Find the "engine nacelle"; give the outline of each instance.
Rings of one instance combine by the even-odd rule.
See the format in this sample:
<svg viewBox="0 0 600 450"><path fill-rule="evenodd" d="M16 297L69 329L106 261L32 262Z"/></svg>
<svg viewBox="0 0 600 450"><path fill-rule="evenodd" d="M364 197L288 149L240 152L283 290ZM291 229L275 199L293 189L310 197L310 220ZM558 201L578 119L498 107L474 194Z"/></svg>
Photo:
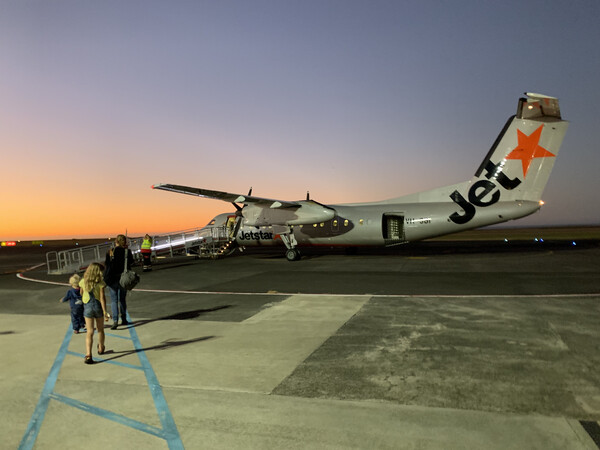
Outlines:
<svg viewBox="0 0 600 450"><path fill-rule="evenodd" d="M332 219L335 215L335 210L311 201L301 201L299 207L284 207L249 204L243 208L242 213L244 220L244 225L255 226L284 225L301 225L325 222Z"/></svg>

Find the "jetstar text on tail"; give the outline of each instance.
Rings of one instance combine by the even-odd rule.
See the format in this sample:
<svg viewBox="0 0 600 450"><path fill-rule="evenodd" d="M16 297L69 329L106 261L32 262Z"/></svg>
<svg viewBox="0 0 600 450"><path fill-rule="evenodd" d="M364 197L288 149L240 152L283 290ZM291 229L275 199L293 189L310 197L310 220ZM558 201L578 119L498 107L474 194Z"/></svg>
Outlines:
<svg viewBox="0 0 600 450"><path fill-rule="evenodd" d="M499 190L493 190L498 187L495 183L489 180L493 178L506 190L512 190L522 182L517 178L511 179L502 172L501 164L495 164L491 161L488 161L485 167L486 174L485 175L488 180L480 180L473 184L469 190L468 195L468 202L456 189L449 197L465 211L463 215L456 212L448 216L455 224L463 224L468 222L474 217L476 210L476 206L485 207L492 205L498 202L501 195Z"/></svg>

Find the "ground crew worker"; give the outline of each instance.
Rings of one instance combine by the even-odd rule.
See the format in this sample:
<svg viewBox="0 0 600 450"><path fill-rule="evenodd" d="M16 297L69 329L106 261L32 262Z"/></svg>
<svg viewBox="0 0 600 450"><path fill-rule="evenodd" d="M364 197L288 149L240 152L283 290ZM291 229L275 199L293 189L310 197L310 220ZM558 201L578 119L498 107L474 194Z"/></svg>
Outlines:
<svg viewBox="0 0 600 450"><path fill-rule="evenodd" d="M228 231L229 237L231 239L233 239L235 230L236 216L229 216L226 223L226 227Z"/></svg>
<svg viewBox="0 0 600 450"><path fill-rule="evenodd" d="M143 259L143 270L144 272L152 270L152 260L151 258L152 254L151 250L152 244L152 239L147 233L143 240L141 247L141 252Z"/></svg>

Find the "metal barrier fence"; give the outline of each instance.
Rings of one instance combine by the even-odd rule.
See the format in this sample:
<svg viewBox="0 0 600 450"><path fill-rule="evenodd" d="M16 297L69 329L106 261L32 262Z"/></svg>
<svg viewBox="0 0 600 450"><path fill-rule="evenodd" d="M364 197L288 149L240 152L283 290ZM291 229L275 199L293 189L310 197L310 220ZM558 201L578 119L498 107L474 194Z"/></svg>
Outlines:
<svg viewBox="0 0 600 450"><path fill-rule="evenodd" d="M48 274L61 274L78 272L84 269L93 262L98 262L103 263L105 259L105 255L113 246L112 242L105 243L56 252L56 251L46 253L47 267Z"/></svg>

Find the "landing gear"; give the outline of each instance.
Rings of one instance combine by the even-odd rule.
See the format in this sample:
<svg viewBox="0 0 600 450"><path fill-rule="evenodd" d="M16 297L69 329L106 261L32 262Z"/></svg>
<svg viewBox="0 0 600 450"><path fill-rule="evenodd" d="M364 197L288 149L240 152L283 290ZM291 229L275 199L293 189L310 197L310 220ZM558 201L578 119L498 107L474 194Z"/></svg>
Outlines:
<svg viewBox="0 0 600 450"><path fill-rule="evenodd" d="M288 261L295 261L299 260L301 256L299 252L296 247L297 243L292 231L287 226L285 231L280 233L280 236L287 249L285 254Z"/></svg>
<svg viewBox="0 0 600 450"><path fill-rule="evenodd" d="M295 248L291 248L286 251L286 257L288 261L296 261L300 259L301 257L301 255L299 251Z"/></svg>

